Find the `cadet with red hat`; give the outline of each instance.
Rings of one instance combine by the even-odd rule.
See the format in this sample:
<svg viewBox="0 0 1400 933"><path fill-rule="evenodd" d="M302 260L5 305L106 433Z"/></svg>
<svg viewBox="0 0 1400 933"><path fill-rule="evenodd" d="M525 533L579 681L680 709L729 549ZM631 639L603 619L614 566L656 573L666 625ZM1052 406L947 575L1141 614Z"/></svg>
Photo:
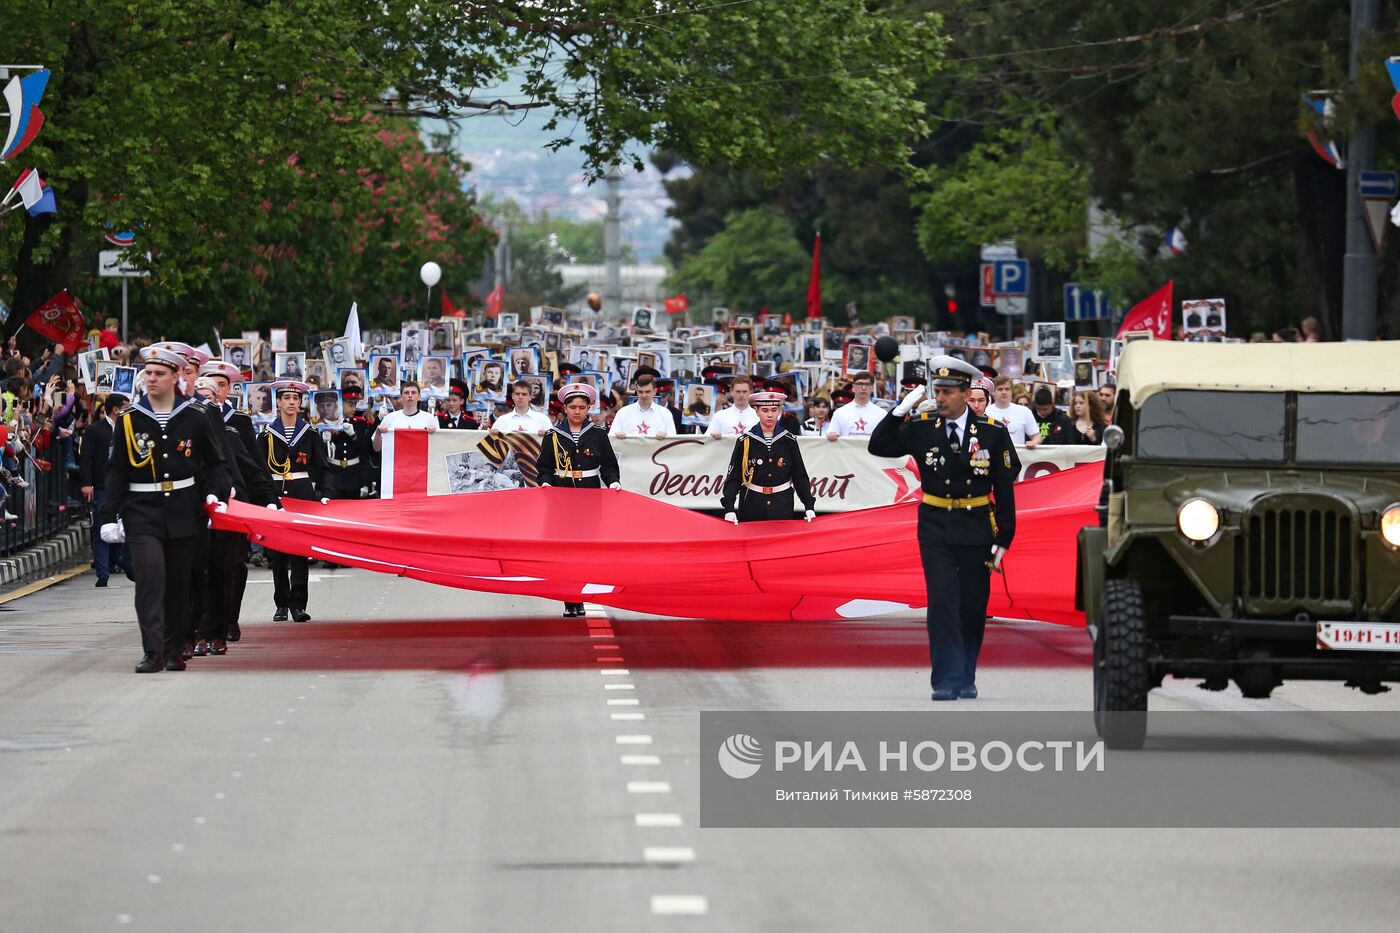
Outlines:
<svg viewBox="0 0 1400 933"><path fill-rule="evenodd" d="M148 347L137 354L146 391L116 420L105 498L98 518L99 534L105 542L127 544L136 573L135 603L145 656L135 669L139 673L186 669L182 656L187 625L195 539L208 528L202 504L226 502L232 485L221 439L205 414L177 389L186 358L170 351Z"/></svg>
<svg viewBox="0 0 1400 933"><path fill-rule="evenodd" d="M444 401L443 410L436 414L440 428L452 430L475 430L480 428L478 420L464 409L468 393L466 384L460 380L451 380L447 397Z"/></svg>
<svg viewBox="0 0 1400 933"><path fill-rule="evenodd" d="M585 383L570 383L562 387L556 395L564 408L565 418L555 425L542 442L537 460L538 474L541 484L576 489L605 487L620 490L620 468L606 431L589 420L589 412L598 399L597 390ZM583 603L566 603L564 616L569 617L584 615Z"/></svg>
<svg viewBox="0 0 1400 933"><path fill-rule="evenodd" d="M794 494L801 501L805 510L804 518L809 522L813 519L815 504L810 482L796 438L778 424L786 397L785 393L764 391L751 395L758 422L736 441L725 477L721 499L725 520L733 523L797 518L793 503Z"/></svg>

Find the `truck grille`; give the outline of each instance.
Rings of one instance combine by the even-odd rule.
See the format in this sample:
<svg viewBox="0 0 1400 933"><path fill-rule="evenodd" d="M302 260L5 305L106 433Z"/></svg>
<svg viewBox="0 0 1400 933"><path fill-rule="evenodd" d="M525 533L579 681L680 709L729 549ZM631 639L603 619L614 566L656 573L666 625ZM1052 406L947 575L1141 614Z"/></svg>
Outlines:
<svg viewBox="0 0 1400 933"><path fill-rule="evenodd" d="M1357 551L1358 544L1355 523L1351 513L1333 502L1307 507L1261 507L1251 511L1246 524L1246 593L1248 599L1270 603L1292 605L1307 603L1351 603L1356 585Z"/></svg>

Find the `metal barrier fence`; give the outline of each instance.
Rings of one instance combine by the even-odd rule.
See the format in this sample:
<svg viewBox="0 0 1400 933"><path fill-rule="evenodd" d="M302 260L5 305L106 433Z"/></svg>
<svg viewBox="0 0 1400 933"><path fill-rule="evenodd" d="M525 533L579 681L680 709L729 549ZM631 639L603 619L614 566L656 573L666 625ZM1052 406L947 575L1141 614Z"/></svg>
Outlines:
<svg viewBox="0 0 1400 933"><path fill-rule="evenodd" d="M70 497L80 500L80 491L75 478L70 478L64 466L63 448L57 447L44 452L52 457L52 469L48 471L36 469L32 460L26 456L22 458L22 470L17 473L28 483L27 487L10 486L4 508L17 518L4 520L0 536L0 555L9 555L41 541L88 515L84 504L69 505Z"/></svg>

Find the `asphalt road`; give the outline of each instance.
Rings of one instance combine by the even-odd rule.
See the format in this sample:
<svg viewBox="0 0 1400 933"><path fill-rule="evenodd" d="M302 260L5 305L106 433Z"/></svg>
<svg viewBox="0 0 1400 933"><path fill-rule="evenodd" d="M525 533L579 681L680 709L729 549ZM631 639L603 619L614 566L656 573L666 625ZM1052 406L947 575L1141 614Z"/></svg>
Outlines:
<svg viewBox="0 0 1400 933"><path fill-rule="evenodd" d="M224 658L195 659L186 673L132 674L140 654L129 583L97 591L89 574L5 605L0 613L0 932L135 929L167 931L754 930L1233 930L1394 929L1400 838L1393 830L718 830L698 826L699 709L929 710L923 625L909 617L816 625L686 622L615 613L565 621L551 602L470 594L352 570L314 572L310 625L272 624L268 574L252 572L241 642ZM1090 696L1084 632L1030 623L994 625L979 678L979 709L1084 709ZM1369 698L1331 684L1290 684L1270 702L1280 708L1397 710L1395 694ZM1235 694L1204 694L1185 683L1153 693L1154 710L1240 704Z"/></svg>

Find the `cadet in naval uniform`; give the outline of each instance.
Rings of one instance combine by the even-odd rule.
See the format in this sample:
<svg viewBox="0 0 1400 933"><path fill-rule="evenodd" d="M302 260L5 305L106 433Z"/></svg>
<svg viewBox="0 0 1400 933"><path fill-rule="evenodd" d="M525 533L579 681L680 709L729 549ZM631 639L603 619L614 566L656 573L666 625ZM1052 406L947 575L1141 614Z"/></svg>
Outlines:
<svg viewBox="0 0 1400 933"><path fill-rule="evenodd" d="M137 673L186 669L182 654L187 623L195 538L205 533L208 522L202 504L226 502L231 486L222 440L204 413L176 389L187 360L174 352L147 347L138 356L146 391L116 422L105 496L98 520L101 538L111 544L126 541L136 573L135 604L145 655L136 668Z"/></svg>
<svg viewBox="0 0 1400 933"><path fill-rule="evenodd" d="M620 489L620 469L606 430L590 421L589 412L598 399L596 389L585 383L571 383L563 386L558 393L559 401L563 404L565 416L542 440L537 462L538 476L542 484L571 488L603 488ZM584 603L565 603L565 617L584 616Z"/></svg>
<svg viewBox="0 0 1400 933"><path fill-rule="evenodd" d="M759 421L736 441L723 485L721 503L725 519L737 525L741 522L792 519L797 517L793 503L794 494L803 503L805 521L813 521L815 504L810 482L796 438L779 424L787 393L777 391L754 392L750 399Z"/></svg>
<svg viewBox="0 0 1400 933"><path fill-rule="evenodd" d="M922 386L909 392L888 418L883 419L869 439L869 453L884 457L914 457L919 466L924 497L918 513L918 536L927 589L927 629L930 647L932 700L971 699L977 697L976 668L984 631L991 568L998 566L1014 535L1015 512L1013 483L1021 467L1007 430L991 418L977 418L966 404L971 381L982 374L965 362L944 355L928 362L928 373L937 397L932 407L904 420L925 392Z"/></svg>
<svg viewBox="0 0 1400 933"><path fill-rule="evenodd" d="M250 416L236 407L230 399L232 386L244 380L240 368L224 360L212 359L200 366L199 374L214 379L215 394L225 427L244 449L257 475L243 473L243 480L250 493L256 491L253 501L261 505L275 500L270 479L259 464L255 430ZM226 552L210 560L225 560L230 568L226 590L221 596L225 601L223 615L225 630L223 637L228 644L241 640L239 617L246 588L249 541L245 535L228 532L212 532L211 545L219 544Z"/></svg>
<svg viewBox="0 0 1400 933"><path fill-rule="evenodd" d="M318 491L324 480L326 455L324 443L317 433L300 415L302 400L311 390L307 384L292 380L281 380L271 384L279 415L265 430L259 441L261 449L260 464L266 465L279 497L315 501L320 498ZM286 621L289 614L294 622L307 622L312 617L306 612L309 562L308 557L277 552L269 549L268 553L273 573L275 606L274 621Z"/></svg>

